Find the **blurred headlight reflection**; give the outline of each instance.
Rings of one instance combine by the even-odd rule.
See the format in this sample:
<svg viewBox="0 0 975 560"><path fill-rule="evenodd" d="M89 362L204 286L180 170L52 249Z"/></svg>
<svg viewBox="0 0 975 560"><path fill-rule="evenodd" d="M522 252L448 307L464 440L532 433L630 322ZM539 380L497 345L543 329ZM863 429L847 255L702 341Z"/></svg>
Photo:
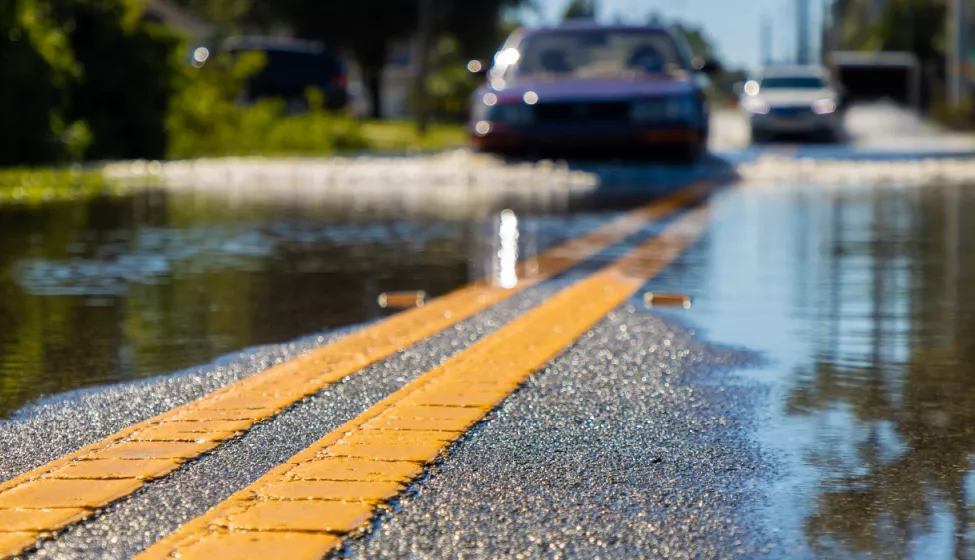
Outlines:
<svg viewBox="0 0 975 560"><path fill-rule="evenodd" d="M203 66L210 55L209 51L206 47L202 47L202 46L195 49L192 56L193 60L192 62L193 66L198 67L198 68Z"/></svg>
<svg viewBox="0 0 975 560"><path fill-rule="evenodd" d="M741 100L741 107L752 114L764 115L770 113L770 105L764 99L753 97L749 97Z"/></svg>
<svg viewBox="0 0 975 560"><path fill-rule="evenodd" d="M813 112L819 115L824 115L833 113L836 109L836 103L831 99L823 99L815 101L812 105Z"/></svg>
<svg viewBox="0 0 975 560"><path fill-rule="evenodd" d="M517 270L518 252L518 240L519 236L518 221L516 214L511 210L505 209L501 214L499 231L500 247L498 252L499 262L499 273L498 278L500 285L504 288L512 288L518 284Z"/></svg>

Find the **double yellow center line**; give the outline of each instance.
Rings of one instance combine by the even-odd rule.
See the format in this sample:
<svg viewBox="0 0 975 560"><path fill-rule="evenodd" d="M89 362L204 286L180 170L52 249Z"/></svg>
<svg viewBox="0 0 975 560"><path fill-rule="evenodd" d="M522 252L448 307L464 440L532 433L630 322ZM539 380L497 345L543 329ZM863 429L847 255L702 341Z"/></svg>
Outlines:
<svg viewBox="0 0 975 560"><path fill-rule="evenodd" d="M397 495L450 445L518 388L529 377L642 287L646 282L677 257L707 228L707 208L699 208L682 217L656 238L636 248L614 264L565 289L532 310L397 391L236 494L149 548L138 560L217 558L226 559L276 557L285 551L288 559L320 559L342 543L340 538L365 526L377 507Z"/></svg>
<svg viewBox="0 0 975 560"><path fill-rule="evenodd" d="M423 306L394 316L306 354L229 385L192 402L126 428L102 440L0 484L0 557L13 556L62 528L92 515L95 511L138 490L147 481L164 476L182 465L251 428L256 423L274 416L295 403L360 370L476 314L526 288L562 272L644 228L651 221L662 219L699 200L711 187L701 183L647 207L632 211L587 235L569 241L541 255L537 262L539 273L518 283L514 289L504 289L486 281L475 283ZM410 420L417 426L430 420L419 416ZM465 351L459 359L468 360L472 354Z"/></svg>

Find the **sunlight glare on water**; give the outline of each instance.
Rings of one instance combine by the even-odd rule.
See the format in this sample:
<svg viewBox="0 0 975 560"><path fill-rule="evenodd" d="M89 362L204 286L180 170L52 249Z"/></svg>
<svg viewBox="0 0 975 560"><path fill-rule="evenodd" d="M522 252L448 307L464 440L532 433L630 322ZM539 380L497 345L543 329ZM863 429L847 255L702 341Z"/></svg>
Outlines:
<svg viewBox="0 0 975 560"><path fill-rule="evenodd" d="M518 241L519 237L518 218L512 210L504 210L501 214L499 233L500 243L500 248L498 252L499 262L499 282L502 287L510 289L517 285L518 281L517 265L518 259Z"/></svg>

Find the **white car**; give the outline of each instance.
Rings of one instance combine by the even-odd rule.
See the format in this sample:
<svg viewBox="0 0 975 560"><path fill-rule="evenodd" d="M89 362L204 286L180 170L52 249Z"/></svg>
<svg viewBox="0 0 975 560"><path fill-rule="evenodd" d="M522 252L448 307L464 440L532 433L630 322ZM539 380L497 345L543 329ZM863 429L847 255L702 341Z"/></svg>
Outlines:
<svg viewBox="0 0 975 560"><path fill-rule="evenodd" d="M739 105L746 113L749 120L753 142L760 142L778 135L806 135L834 141L842 137L841 95L838 89L832 85L828 71L821 67L809 66L766 68L760 75L748 81L744 86Z"/></svg>

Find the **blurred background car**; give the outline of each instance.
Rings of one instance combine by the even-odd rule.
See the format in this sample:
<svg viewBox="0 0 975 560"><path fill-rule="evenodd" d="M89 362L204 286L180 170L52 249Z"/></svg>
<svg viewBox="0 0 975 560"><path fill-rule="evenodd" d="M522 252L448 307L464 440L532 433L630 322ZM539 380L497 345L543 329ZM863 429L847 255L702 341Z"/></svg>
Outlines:
<svg viewBox="0 0 975 560"><path fill-rule="evenodd" d="M767 68L746 83L739 104L748 116L752 142L762 142L770 140L779 135L801 135L829 141L837 141L843 137L843 101L839 88L831 83L829 72L821 66L784 66Z"/></svg>
<svg viewBox="0 0 975 560"><path fill-rule="evenodd" d="M332 110L344 109L349 102L349 84L347 67L343 60L320 43L287 39L250 37L229 40L224 49L235 56L245 52L262 52L266 57L266 65L246 81L242 97L248 103L264 98L283 98L291 112L300 112L307 109L307 92L310 87L323 92L325 108Z"/></svg>
<svg viewBox="0 0 975 560"><path fill-rule="evenodd" d="M683 38L662 26L601 26L594 23L567 23L557 27L514 31L495 56L492 67L486 72L487 82L475 91L471 103L470 136L473 149L512 154L586 151L586 155L601 152L650 156L664 152L692 162L705 154L709 131L708 82L705 73L718 70L717 64L693 57ZM474 62L472 70L484 71L488 65Z"/></svg>

